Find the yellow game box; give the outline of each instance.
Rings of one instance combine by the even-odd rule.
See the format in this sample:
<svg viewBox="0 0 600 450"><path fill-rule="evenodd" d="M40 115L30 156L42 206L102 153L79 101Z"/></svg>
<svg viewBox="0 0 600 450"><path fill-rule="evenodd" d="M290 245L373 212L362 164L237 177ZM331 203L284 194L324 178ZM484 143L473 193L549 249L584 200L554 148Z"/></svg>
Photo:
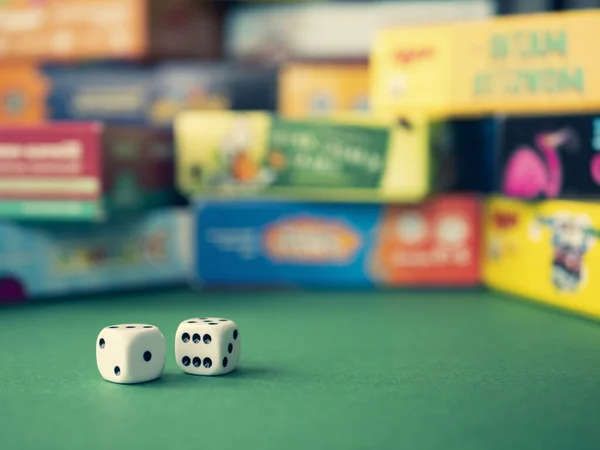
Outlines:
<svg viewBox="0 0 600 450"><path fill-rule="evenodd" d="M445 114L449 112L453 101L452 95L452 83L454 60L454 26L450 25L427 26L381 30L377 35L371 52L369 81L371 98L371 106L373 110L395 113L399 110L419 109L436 114Z"/></svg>
<svg viewBox="0 0 600 450"><path fill-rule="evenodd" d="M287 64L281 69L279 81L279 113L283 116L289 118L301 118L343 112L355 111L360 112L367 111L369 106L369 76L368 65L364 63L293 62Z"/></svg>
<svg viewBox="0 0 600 450"><path fill-rule="evenodd" d="M438 128L423 116L415 115L399 120L381 117L356 117L352 115L326 119L292 120L264 112L189 111L179 115L175 122L177 174L177 182L181 192L188 196L207 195L284 195L292 198L317 201L357 201L374 202L397 201L419 201L428 194L432 185L429 152L431 135Z"/></svg>
<svg viewBox="0 0 600 450"><path fill-rule="evenodd" d="M485 251L483 274L484 281L491 288L593 318L600 318L600 278L592 275L600 266L600 246L597 241L600 234L600 204L595 203L555 200L528 203L522 201L496 197L488 200L485 209L484 221Z"/></svg>
<svg viewBox="0 0 600 450"><path fill-rule="evenodd" d="M600 40L600 9L580 12L575 11L509 16L486 20L433 26L383 30L376 39L372 53L370 82L373 108L393 112L397 109L418 108L440 114L462 114L500 112L513 113L582 110L590 110L600 108L600 64L591 43Z"/></svg>

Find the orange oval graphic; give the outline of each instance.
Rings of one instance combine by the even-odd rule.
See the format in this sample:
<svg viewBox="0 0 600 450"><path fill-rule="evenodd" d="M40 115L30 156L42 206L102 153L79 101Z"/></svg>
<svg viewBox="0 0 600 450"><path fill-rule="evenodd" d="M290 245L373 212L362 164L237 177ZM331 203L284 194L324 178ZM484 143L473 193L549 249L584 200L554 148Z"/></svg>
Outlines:
<svg viewBox="0 0 600 450"><path fill-rule="evenodd" d="M354 256L361 243L360 236L346 225L336 221L325 219L318 219L310 217L300 217L302 218L289 219L272 225L265 231L264 242L266 252L270 258L283 262L320 263L336 263L348 261Z"/></svg>

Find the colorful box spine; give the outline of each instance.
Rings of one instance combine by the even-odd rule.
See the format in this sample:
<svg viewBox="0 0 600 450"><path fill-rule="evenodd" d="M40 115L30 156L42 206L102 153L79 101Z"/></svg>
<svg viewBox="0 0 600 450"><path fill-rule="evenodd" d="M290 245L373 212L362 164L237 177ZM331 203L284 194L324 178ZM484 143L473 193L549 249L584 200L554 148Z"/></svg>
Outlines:
<svg viewBox="0 0 600 450"><path fill-rule="evenodd" d="M600 232L600 206L595 203L563 200L549 200L541 202L527 202L520 200L495 197L487 201L484 218L485 228L485 255L483 263L483 280L491 288L559 309L594 318L600 318L600 278L593 276L600 265L600 250L597 243Z"/></svg>
<svg viewBox="0 0 600 450"><path fill-rule="evenodd" d="M277 69L236 64L187 62L170 62L144 65L124 63L82 64L46 64L42 66L26 64L0 64L0 96L7 100L0 105L0 117L4 123L32 123L48 120L100 121L112 124L128 124L158 127L171 127L175 116L182 110L225 110L230 109L275 110L277 105Z"/></svg>
<svg viewBox="0 0 600 450"><path fill-rule="evenodd" d="M192 112L180 114L175 124L177 186L186 196L211 195L222 197L263 195L309 201L370 202L418 202L434 192L489 192L493 183L492 163L497 123L493 118L433 121L417 114L394 118L369 115L342 115L323 118L290 119L263 112Z"/></svg>
<svg viewBox="0 0 600 450"><path fill-rule="evenodd" d="M371 81L372 105L375 110L401 111L411 108L420 108L435 114L512 113L538 113L599 110L600 103L600 65L588 42L600 38L600 10L587 10L507 16L491 19L408 29L390 28L379 32L372 52Z"/></svg>
<svg viewBox="0 0 600 450"><path fill-rule="evenodd" d="M251 286L280 286L358 288L424 286L477 286L480 282L481 213L479 201L475 196L440 196L418 205L327 204L253 201L202 201L196 205L193 215L193 256L192 281L199 286L211 287Z"/></svg>
<svg viewBox="0 0 600 450"><path fill-rule="evenodd" d="M64 61L83 60L124 60L152 58L175 58L184 57L217 58L221 55L222 12L213 2L182 0L175 2L165 2L160 0L75 0L30 1L8 0L0 3L0 60Z"/></svg>
<svg viewBox="0 0 600 450"><path fill-rule="evenodd" d="M288 196L297 200L326 201L361 201L374 202L397 201L418 201L429 193L431 173L429 151L430 136L435 128L417 114L398 123L390 119L378 120L363 118L356 121L338 120L291 120L263 112L185 112L178 117L175 125L177 156L177 176L179 189L188 196L203 195L236 196L262 195L273 196Z"/></svg>
<svg viewBox="0 0 600 450"><path fill-rule="evenodd" d="M257 110L276 111L278 96L278 81L279 71L277 67L268 67L257 65L233 63L168 62L156 66L149 113L149 123L159 125L172 125L175 118L181 111L208 110Z"/></svg>
<svg viewBox="0 0 600 450"><path fill-rule="evenodd" d="M494 14L495 7L494 2L485 0L465 1L417 1L411 2L369 1L296 3L280 5L235 5L227 15L225 29L225 46L227 55L234 59L270 60L295 59L363 59L368 57L371 49L373 35L383 27L394 26L401 27L487 17Z"/></svg>
<svg viewBox="0 0 600 450"><path fill-rule="evenodd" d="M81 205L82 210L91 210L99 214L97 202L103 196L102 173L102 125L93 123L74 123L61 125L11 126L0 128L0 160L1 180L0 187L1 209L4 214L10 216L17 209L26 214L28 201L40 202L61 200L73 205ZM56 213L66 213L70 207Z"/></svg>
<svg viewBox="0 0 600 450"><path fill-rule="evenodd" d="M507 118L503 123L499 159L498 163L499 169L497 187L497 192L509 197L528 199L556 198L589 199L596 199L600 197L600 114L575 114L569 115L521 116Z"/></svg>
<svg viewBox="0 0 600 450"><path fill-rule="evenodd" d="M105 126L94 122L50 122L45 124L0 127L0 216L8 219L103 220L113 214L130 214L155 207L177 204L179 200L174 184L174 156L172 132L138 127Z"/></svg>
<svg viewBox="0 0 600 450"><path fill-rule="evenodd" d="M47 116L41 119L57 120L98 121L110 123L137 125L151 123L152 99L152 92L154 81L154 71L149 67L129 65L105 66L97 66L47 65L39 69L33 66L31 70L40 72L45 79L48 87L47 96L36 99L44 104Z"/></svg>
<svg viewBox="0 0 600 450"><path fill-rule="evenodd" d="M368 63L334 63L294 62L286 65L282 68L279 83L279 104L278 113L287 118L303 118L313 116L355 111L360 112L366 112L369 108L369 100Z"/></svg>
<svg viewBox="0 0 600 450"><path fill-rule="evenodd" d="M102 179L104 188L104 203L108 214L130 214L159 207L182 204L183 200L176 191L175 184L174 142L172 130L139 126L106 126L103 141L104 146Z"/></svg>
<svg viewBox="0 0 600 450"><path fill-rule="evenodd" d="M62 296L82 295L132 289L142 289L184 284L188 274L190 257L189 244L189 211L182 209L166 209L161 211L146 213L132 219L112 221L106 224L73 224L23 223L8 221L0 221L0 302L33 301Z"/></svg>

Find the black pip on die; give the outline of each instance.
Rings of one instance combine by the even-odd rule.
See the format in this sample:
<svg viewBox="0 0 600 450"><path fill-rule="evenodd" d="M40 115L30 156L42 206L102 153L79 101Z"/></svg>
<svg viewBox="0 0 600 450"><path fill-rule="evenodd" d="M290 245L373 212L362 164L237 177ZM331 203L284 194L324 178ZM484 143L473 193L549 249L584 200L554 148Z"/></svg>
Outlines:
<svg viewBox="0 0 600 450"><path fill-rule="evenodd" d="M175 338L175 352L177 364L186 373L197 375L222 375L233 371L236 367L240 358L241 344L238 328L234 322L228 319L218 318L193 318L182 322L178 327Z"/></svg>
<svg viewBox="0 0 600 450"><path fill-rule="evenodd" d="M145 324L124 324L120 325L114 325L104 328L99 334L96 341L96 359L99 372L103 378L114 383L125 384L141 383L160 378L164 370L166 361L166 341L161 331L156 326Z"/></svg>

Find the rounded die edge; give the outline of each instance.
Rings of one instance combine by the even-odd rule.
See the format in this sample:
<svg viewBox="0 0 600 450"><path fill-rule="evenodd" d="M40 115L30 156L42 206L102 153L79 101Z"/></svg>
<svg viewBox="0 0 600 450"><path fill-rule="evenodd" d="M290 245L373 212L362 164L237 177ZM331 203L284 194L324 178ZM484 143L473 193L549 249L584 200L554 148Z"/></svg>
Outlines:
<svg viewBox="0 0 600 450"><path fill-rule="evenodd" d="M164 374L164 368L157 376L148 378L146 377L128 377L121 379L113 379L105 377L101 374L101 378L107 382L120 385L133 385L140 384L151 383L158 380L162 378Z"/></svg>
<svg viewBox="0 0 600 450"><path fill-rule="evenodd" d="M122 331L143 330L155 329L159 331L161 330L156 325L144 323L123 323L121 324L114 324L104 327L101 331Z"/></svg>

